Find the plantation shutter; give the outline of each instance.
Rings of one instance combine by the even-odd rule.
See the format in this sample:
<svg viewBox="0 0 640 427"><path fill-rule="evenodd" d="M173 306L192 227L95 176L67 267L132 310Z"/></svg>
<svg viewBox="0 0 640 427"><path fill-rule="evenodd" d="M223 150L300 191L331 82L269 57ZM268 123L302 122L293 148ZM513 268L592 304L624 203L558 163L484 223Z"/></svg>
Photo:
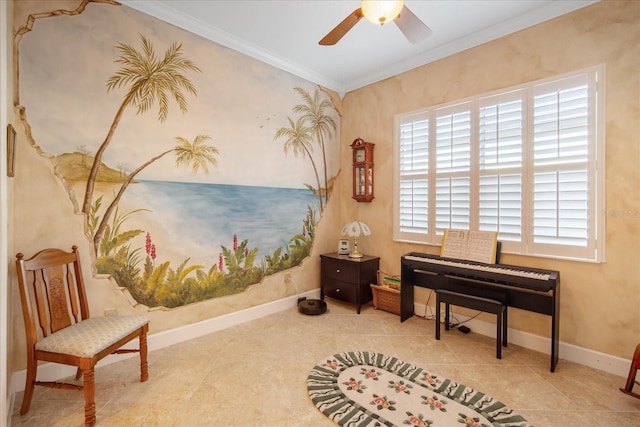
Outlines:
<svg viewBox="0 0 640 427"><path fill-rule="evenodd" d="M428 211L429 207L428 198L429 144L429 121L426 114L407 117L400 125L399 148L399 196L397 212L398 218L397 222L400 233L420 233L426 235L428 231Z"/></svg>
<svg viewBox="0 0 640 427"><path fill-rule="evenodd" d="M470 198L471 152L471 115L469 102L437 111L436 115L435 156L436 173L435 186L435 230L437 235L443 235L446 228L465 229L470 229Z"/></svg>
<svg viewBox="0 0 640 427"><path fill-rule="evenodd" d="M499 240L520 242L522 238L522 175L523 153L523 112L522 91L518 90L505 95L480 100L478 121L479 197L478 207L479 229L487 231L497 231Z"/></svg>
<svg viewBox="0 0 640 427"><path fill-rule="evenodd" d="M590 205L589 190L589 183L595 181L594 166L590 168L590 140L593 136L590 130L590 115L594 109L590 107L588 75L585 74L543 85L535 88L533 104L533 162L534 166L533 189L533 244L545 244L562 245L586 248L593 245L588 236L595 234L591 227L593 210Z"/></svg>
<svg viewBox="0 0 640 427"><path fill-rule="evenodd" d="M601 262L605 257L605 240L604 203L604 114L604 65L469 98L410 113L397 115L395 119L396 133L394 204L394 240L440 245L445 228L497 231L503 252Z"/></svg>

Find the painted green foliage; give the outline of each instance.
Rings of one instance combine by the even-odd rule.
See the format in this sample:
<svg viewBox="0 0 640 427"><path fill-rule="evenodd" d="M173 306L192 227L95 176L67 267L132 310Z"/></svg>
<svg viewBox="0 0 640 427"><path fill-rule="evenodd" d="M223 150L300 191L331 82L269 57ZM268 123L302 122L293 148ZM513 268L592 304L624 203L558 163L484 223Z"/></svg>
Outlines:
<svg viewBox="0 0 640 427"><path fill-rule="evenodd" d="M141 35L143 49L139 51L121 42L117 47L121 54L117 62L123 66L106 82L108 91L124 87L127 91L104 140L97 151L88 174L82 210L85 214L88 233L92 238L97 257L96 266L98 273L111 274L118 284L128 289L137 302L151 306L175 307L208 299L241 292L264 277L297 265L310 253L316 222L316 212L309 206L307 216L303 221L302 233L294 236L260 263L255 259L259 248L250 248L248 239L239 242L236 234L231 247L222 246L218 262L207 269L204 265L189 264L190 258L186 258L176 269L172 268L169 261L161 262L156 259L156 249L150 233L146 234L145 248L131 248L131 240L146 232L140 229L128 230L123 228L125 221L144 208L120 214L118 204L122 196L137 174L154 162L168 154L175 154L175 166L188 166L194 174L201 170L208 174L208 165L216 166L218 150L206 143L210 138L206 135L199 135L192 141L176 136L176 145L145 162L129 174L125 174L119 190L105 210L102 210L103 195L93 201L93 191L103 165L100 160L111 141L124 110L130 106L136 108L137 114L142 114L158 103L158 121L163 122L167 117L169 100L174 99L184 113L188 110L185 92L197 95L196 89L183 71L200 71L194 63L183 57L181 44L173 43L162 58L157 58L150 41ZM279 136L286 136L285 153L291 149L297 154L302 148L313 163L311 143L315 137L323 152L324 191L314 162L313 166L317 180L321 211L329 196L324 142L336 128L332 118L324 113L328 105L320 99L318 91L312 96L300 88L295 88L306 103L294 107L293 111L303 114L298 120L305 135L301 135L299 141L290 137L286 130ZM90 158L84 153L82 159Z"/></svg>
<svg viewBox="0 0 640 427"><path fill-rule="evenodd" d="M126 287L137 301L151 307L155 306L174 307L208 299L242 292L249 286L259 282L263 277L298 265L310 252L316 224L313 208L308 207L308 214L303 223L303 233L293 236L287 244L275 250L272 255L267 255L261 265L256 265L256 255L258 248L249 249L248 240L238 241L236 234L231 247L222 246L218 262L207 270L201 265L188 265L189 259L185 259L176 270L172 269L169 262L156 263L156 249L149 232L146 237L144 265L142 271L138 267L142 260L142 248L132 249L126 242L145 231L139 230L129 230L119 233L120 224L133 212L120 216L116 212L113 223L103 237L102 251L97 263L98 272L112 275L119 285Z"/></svg>

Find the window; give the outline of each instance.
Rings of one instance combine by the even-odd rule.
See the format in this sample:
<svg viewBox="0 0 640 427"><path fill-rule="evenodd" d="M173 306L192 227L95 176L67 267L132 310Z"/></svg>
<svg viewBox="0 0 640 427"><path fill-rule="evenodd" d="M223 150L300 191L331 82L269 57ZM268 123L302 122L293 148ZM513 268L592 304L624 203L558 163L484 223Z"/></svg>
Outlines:
<svg viewBox="0 0 640 427"><path fill-rule="evenodd" d="M603 65L594 68L396 116L396 179L394 202L394 239L398 241L440 245L445 228L474 229L497 232L504 252L604 262L604 223L596 213L602 211L604 196L604 155Z"/></svg>

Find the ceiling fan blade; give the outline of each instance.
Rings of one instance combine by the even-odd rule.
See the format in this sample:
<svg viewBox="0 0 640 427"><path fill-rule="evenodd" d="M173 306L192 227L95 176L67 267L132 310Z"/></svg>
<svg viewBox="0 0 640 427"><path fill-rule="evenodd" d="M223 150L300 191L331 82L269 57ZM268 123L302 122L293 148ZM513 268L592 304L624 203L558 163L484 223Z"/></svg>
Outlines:
<svg viewBox="0 0 640 427"><path fill-rule="evenodd" d="M341 22L333 29L321 40L319 42L320 45L333 45L337 43L363 16L361 8L355 10Z"/></svg>
<svg viewBox="0 0 640 427"><path fill-rule="evenodd" d="M409 41L413 44L416 44L422 41L432 33L432 30L425 24L424 24L405 4L398 17L394 21L398 27Z"/></svg>

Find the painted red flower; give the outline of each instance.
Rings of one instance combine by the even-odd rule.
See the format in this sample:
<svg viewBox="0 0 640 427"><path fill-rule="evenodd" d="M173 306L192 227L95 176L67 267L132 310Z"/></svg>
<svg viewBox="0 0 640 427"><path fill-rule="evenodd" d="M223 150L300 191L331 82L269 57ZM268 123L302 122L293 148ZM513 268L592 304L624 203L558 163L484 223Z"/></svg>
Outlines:
<svg viewBox="0 0 640 427"><path fill-rule="evenodd" d="M151 246L151 237L149 232L147 232L146 237L145 246L145 250L148 256L150 254Z"/></svg>
<svg viewBox="0 0 640 427"><path fill-rule="evenodd" d="M233 247L234 253L237 250L238 246L238 241L237 234L234 233L233 238Z"/></svg>
<svg viewBox="0 0 640 427"><path fill-rule="evenodd" d="M150 249L150 256L154 261L156 258L156 248L155 244L151 244Z"/></svg>
<svg viewBox="0 0 640 427"><path fill-rule="evenodd" d="M218 268L221 272L222 271L224 267L224 262L222 253L221 252L219 253Z"/></svg>

